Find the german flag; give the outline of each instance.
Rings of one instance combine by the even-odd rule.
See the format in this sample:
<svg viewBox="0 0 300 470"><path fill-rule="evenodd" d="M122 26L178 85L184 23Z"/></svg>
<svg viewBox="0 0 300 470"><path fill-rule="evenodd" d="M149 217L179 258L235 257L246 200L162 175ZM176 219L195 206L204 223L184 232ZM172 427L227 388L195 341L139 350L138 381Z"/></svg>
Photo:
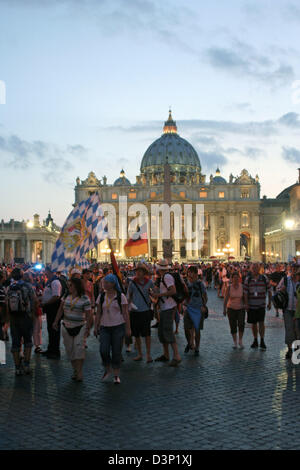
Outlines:
<svg viewBox="0 0 300 470"><path fill-rule="evenodd" d="M142 255L148 253L148 248L147 229L147 225L146 223L139 227L138 226L137 232L135 232L133 236L127 241L124 247L125 253L127 257L134 257L140 255Z"/></svg>

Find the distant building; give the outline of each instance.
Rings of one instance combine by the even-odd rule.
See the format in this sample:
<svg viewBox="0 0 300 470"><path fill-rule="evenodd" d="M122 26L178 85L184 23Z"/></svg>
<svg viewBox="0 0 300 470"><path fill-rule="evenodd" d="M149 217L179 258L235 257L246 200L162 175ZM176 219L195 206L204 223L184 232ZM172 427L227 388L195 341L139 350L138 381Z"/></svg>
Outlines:
<svg viewBox="0 0 300 470"><path fill-rule="evenodd" d="M2 220L0 224L0 263L24 262L28 262L32 263L39 262L46 264L51 262L51 257L53 249L59 234L59 227L56 226L49 211L47 219L41 224L39 219L39 215L35 214L32 221L26 221L19 222L12 219L7 223Z"/></svg>
<svg viewBox="0 0 300 470"><path fill-rule="evenodd" d="M105 175L100 181L92 171L85 180L76 179L75 196L75 205L96 191L100 194L102 202L113 204L118 214L118 203L120 196L128 196L128 207L136 203L144 203L150 214L151 203L164 203L165 183L164 179L166 163L170 169L170 182L171 204L179 204L183 214L185 204L203 203L205 216L204 241L202 250L186 250L186 238L172 240L173 260L184 261L194 261L204 258L208 259L212 256L218 257L228 244L235 259L240 260L247 256L254 260L261 260L265 246L264 235L267 225L273 224L281 213L288 206L285 198L268 199L260 197L260 185L258 175L254 179L244 168L237 177L231 174L228 181L222 176L218 167L214 176L210 174L209 181L202 172L200 160L196 151L191 144L178 135L176 123L173 119L170 111L168 119L165 123L162 136L153 142L146 151L142 159L140 171L134 184L129 181L123 169L113 184L108 184ZM160 230L158 240L149 240L149 257L158 258L163 255L163 238ZM125 259L124 250L124 241L117 238L111 241L120 259ZM100 260L106 259L106 242L102 242L91 256ZM184 222L184 214L181 221Z"/></svg>
<svg viewBox="0 0 300 470"><path fill-rule="evenodd" d="M300 169L298 169L299 172L298 181L281 192L276 199L280 204L277 211L277 216L273 223L266 226L264 234L265 243L264 258L268 261L281 260L286 261L290 261L295 257L300 255Z"/></svg>

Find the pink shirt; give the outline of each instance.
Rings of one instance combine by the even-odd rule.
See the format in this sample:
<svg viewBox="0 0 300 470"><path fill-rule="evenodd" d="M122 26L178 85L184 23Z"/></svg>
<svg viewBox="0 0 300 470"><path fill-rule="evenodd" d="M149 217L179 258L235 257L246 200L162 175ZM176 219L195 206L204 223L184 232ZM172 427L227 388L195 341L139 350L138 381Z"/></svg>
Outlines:
<svg viewBox="0 0 300 470"><path fill-rule="evenodd" d="M105 292L104 301L102 307L102 314L100 322L100 326L110 327L119 325L125 323L125 320L120 309L116 295L113 300L107 298L107 294ZM128 303L125 295L121 293L121 305L127 305ZM100 301L100 294L97 299L97 305Z"/></svg>
<svg viewBox="0 0 300 470"><path fill-rule="evenodd" d="M243 301L243 287L241 283L239 283L238 288L234 288L232 284L229 287L229 299L227 304L227 308L230 308L235 310L239 310L244 308Z"/></svg>

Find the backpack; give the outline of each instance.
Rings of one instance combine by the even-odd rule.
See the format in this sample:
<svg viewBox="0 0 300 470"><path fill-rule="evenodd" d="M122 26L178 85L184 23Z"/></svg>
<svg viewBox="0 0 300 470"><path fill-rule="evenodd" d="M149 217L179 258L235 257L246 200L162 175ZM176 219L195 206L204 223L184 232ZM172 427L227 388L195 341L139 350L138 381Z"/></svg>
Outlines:
<svg viewBox="0 0 300 470"><path fill-rule="evenodd" d="M272 297L272 301L276 309L280 309L284 310L287 308L289 297L287 293L288 292L281 291L277 291Z"/></svg>
<svg viewBox="0 0 300 470"><path fill-rule="evenodd" d="M117 296L116 294L118 304L119 304L121 314L122 312L121 295L121 294L118 290L117 292ZM102 313L102 307L104 302L105 296L105 292L102 292L100 297L100 301L101 311Z"/></svg>
<svg viewBox="0 0 300 470"><path fill-rule="evenodd" d="M173 273L167 273L162 277L162 281L165 287L167 288L166 284L165 283L164 278L166 274L170 274L173 277L175 285L176 290L176 294L172 295L173 300L178 304L182 303L188 296L188 291L186 285L182 280L180 274L177 272Z"/></svg>
<svg viewBox="0 0 300 470"><path fill-rule="evenodd" d="M289 295L287 291L287 287L288 281L287 276L285 273L283 277L284 281L284 285L286 289L286 291L276 291L275 293L272 297L272 301L276 309L280 309L284 310L287 308L289 300Z"/></svg>
<svg viewBox="0 0 300 470"><path fill-rule="evenodd" d="M31 308L30 307L30 300L28 290L24 284L15 283L10 286L7 293L9 311L12 313L30 313Z"/></svg>

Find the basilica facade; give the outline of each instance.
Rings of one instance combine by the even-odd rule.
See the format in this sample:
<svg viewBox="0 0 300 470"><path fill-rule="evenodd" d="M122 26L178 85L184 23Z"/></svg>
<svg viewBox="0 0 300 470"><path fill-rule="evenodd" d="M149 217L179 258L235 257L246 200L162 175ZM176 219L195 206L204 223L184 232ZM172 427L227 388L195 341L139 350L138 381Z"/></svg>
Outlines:
<svg viewBox="0 0 300 470"><path fill-rule="evenodd" d="M261 198L259 177L250 175L247 170L241 168L235 177L232 173L227 181L217 167L215 174L208 177L203 174L199 157L192 145L178 134L177 126L170 111L169 116L163 127L163 134L149 146L142 159L139 174L134 182L130 182L123 169L113 184L109 184L105 176L98 180L94 172L90 172L86 180L76 179L75 194L75 205L97 191L103 204L110 204L115 207L118 233L119 203L121 196L127 197L128 209L134 204L140 203L146 206L151 215L151 205L166 203L166 178L165 168L168 163L170 176L169 186L170 194L169 203L178 205L182 210L182 219L184 219L184 207L188 204L193 205L202 204L204 208L204 237L202 247L194 249L189 249L186 238L172 240L172 254L173 260L192 262L201 259L210 259L229 256L237 260L248 258L261 261L265 247L264 235L266 227L274 223L286 204L284 200ZM163 256L163 237L161 228L165 221L161 220L158 239L149 236L148 258L156 259ZM113 247L120 259L125 259L124 248L125 240L118 236L111 240ZM102 242L92 256L102 261L106 255L106 242ZM128 216L128 223L133 218ZM194 209L192 217L196 217ZM152 224L148 220L148 228Z"/></svg>

